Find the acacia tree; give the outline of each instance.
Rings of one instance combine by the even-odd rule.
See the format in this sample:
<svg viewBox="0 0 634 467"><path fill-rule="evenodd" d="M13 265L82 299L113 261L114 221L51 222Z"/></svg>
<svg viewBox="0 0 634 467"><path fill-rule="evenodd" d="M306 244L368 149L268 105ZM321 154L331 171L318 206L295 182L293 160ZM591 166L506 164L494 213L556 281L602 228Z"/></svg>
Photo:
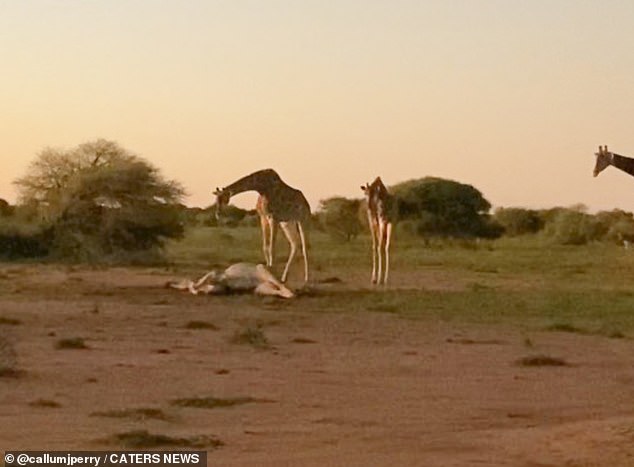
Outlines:
<svg viewBox="0 0 634 467"><path fill-rule="evenodd" d="M52 251L60 256L78 259L99 259L122 252L154 250L163 244L164 239L181 235L184 229L180 218L179 203L184 195L184 189L177 182L164 179L157 168L145 160L132 154L115 143L104 140L97 140L70 150L44 149L31 165L26 175L15 182L18 187L21 202L35 206L52 227L53 232Z"/></svg>
<svg viewBox="0 0 634 467"><path fill-rule="evenodd" d="M90 169L96 169L100 167L107 167L119 163L135 161L136 157L115 142L103 139L99 139L94 141L81 144L74 149L44 148L30 164L26 174L13 182L18 188L19 200L20 204L29 204L38 209L43 217L49 219L59 215L61 198L72 177Z"/></svg>

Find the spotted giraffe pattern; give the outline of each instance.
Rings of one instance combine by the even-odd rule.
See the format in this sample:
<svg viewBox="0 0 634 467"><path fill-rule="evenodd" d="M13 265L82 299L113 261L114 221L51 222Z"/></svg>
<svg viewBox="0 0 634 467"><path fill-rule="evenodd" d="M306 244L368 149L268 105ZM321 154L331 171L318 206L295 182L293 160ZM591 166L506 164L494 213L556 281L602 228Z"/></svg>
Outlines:
<svg viewBox="0 0 634 467"><path fill-rule="evenodd" d="M263 235L269 237L269 242L263 241L263 247L268 264L272 266L275 234L277 224L281 227L291 247L289 257L282 276L282 282L286 281L290 265L295 256L298 245L300 243L304 260L304 280L308 282L308 264L304 231L303 226L307 225L310 219L310 207L305 197L301 191L287 185L273 169L266 169L252 173L221 189L215 190L217 209L217 213L228 203L231 197L243 192L256 191L261 195L258 201L258 212L261 216Z"/></svg>

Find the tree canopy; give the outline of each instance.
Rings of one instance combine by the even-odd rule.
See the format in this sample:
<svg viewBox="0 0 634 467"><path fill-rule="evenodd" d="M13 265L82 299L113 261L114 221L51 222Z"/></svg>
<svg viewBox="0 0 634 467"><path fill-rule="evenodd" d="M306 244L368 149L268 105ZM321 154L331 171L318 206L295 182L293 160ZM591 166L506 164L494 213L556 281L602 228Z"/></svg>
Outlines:
<svg viewBox="0 0 634 467"><path fill-rule="evenodd" d="M179 215L178 203L184 195L184 189L176 182L163 179L157 168L144 159L132 154L112 141L97 140L70 150L44 149L29 168L26 175L16 181L22 203L34 206L53 228L53 252L64 257L71 257L96 259L123 251L145 251L161 246L164 239L181 235L183 228Z"/></svg>
<svg viewBox="0 0 634 467"><path fill-rule="evenodd" d="M338 240L349 241L354 238L361 232L362 226L360 219L359 212L361 208L361 200L357 199L349 199L342 197L333 197L321 201L318 211L317 216L318 221L322 228L334 238Z"/></svg>
<svg viewBox="0 0 634 467"><path fill-rule="evenodd" d="M472 186L451 180L433 177L407 181L393 186L390 191L395 195L400 219L405 219L415 224L415 231L422 235L489 237L499 236L501 230L499 226L491 221L489 213L491 205L477 189Z"/></svg>

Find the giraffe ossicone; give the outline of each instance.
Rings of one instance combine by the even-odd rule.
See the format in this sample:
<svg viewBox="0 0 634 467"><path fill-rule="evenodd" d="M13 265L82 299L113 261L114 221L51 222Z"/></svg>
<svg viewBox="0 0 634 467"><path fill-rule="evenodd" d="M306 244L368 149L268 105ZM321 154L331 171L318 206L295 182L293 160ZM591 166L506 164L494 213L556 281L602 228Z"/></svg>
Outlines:
<svg viewBox="0 0 634 467"><path fill-rule="evenodd" d="M615 167L630 175L634 176L634 159L629 157L619 155L609 151L607 145L603 146L599 146L599 151L595 153L596 161L592 176L596 177L605 169L610 165Z"/></svg>

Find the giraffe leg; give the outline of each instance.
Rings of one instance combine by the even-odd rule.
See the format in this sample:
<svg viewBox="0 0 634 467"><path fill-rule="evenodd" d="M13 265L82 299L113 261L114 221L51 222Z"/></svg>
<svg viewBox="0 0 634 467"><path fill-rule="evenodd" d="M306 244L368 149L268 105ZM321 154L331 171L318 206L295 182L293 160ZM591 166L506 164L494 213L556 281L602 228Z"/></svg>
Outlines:
<svg viewBox="0 0 634 467"><path fill-rule="evenodd" d="M269 250L268 242L269 240L269 234L268 230L269 228L269 224L268 219L264 216L260 216L260 223L262 235L262 248L266 265L270 267Z"/></svg>
<svg viewBox="0 0 634 467"><path fill-rule="evenodd" d="M368 219L372 241L372 269L371 284L375 284L377 280L376 275L376 226L374 222L370 213L368 211Z"/></svg>
<svg viewBox="0 0 634 467"><path fill-rule="evenodd" d="M377 250L378 258L378 264L377 283L381 284L382 278L382 270L384 250L385 236L385 223L379 220L378 227L378 236L377 234L378 240Z"/></svg>
<svg viewBox="0 0 634 467"><path fill-rule="evenodd" d="M272 217L268 217L267 219L269 227L269 234L270 232L268 249L267 266L269 267L273 267L274 248L276 236L276 223Z"/></svg>
<svg viewBox="0 0 634 467"><path fill-rule="evenodd" d="M289 243L290 247L290 251L288 259L281 278L281 282L285 284L287 277L290 266L295 256L297 248L297 239L296 237L297 233L296 226L295 222L280 222L280 226L282 229ZM294 229L295 227L295 232L291 229L291 225Z"/></svg>
<svg viewBox="0 0 634 467"><path fill-rule="evenodd" d="M219 274L216 270L212 270L204 275L194 283L192 281L192 284L194 288L198 288L205 284L208 280L211 280L212 282L218 278Z"/></svg>
<svg viewBox="0 0 634 467"><path fill-rule="evenodd" d="M297 225L301 242L302 253L304 262L304 282L307 283L308 281L308 263L306 247L306 240L303 228L300 221Z"/></svg>
<svg viewBox="0 0 634 467"><path fill-rule="evenodd" d="M256 269L257 271L258 277L261 282L254 290L254 294L280 296L286 298L291 298L294 296L293 292L280 282L262 265L257 265Z"/></svg>
<svg viewBox="0 0 634 467"><path fill-rule="evenodd" d="M388 280L390 255L389 252L391 241L392 232L393 224L390 222L388 222L386 227L385 250L385 273L383 283L387 284Z"/></svg>
<svg viewBox="0 0 634 467"><path fill-rule="evenodd" d="M177 281L170 281L165 284L165 287L180 290L187 290L189 291L191 286L193 285L193 281L192 281L188 279L187 280Z"/></svg>

